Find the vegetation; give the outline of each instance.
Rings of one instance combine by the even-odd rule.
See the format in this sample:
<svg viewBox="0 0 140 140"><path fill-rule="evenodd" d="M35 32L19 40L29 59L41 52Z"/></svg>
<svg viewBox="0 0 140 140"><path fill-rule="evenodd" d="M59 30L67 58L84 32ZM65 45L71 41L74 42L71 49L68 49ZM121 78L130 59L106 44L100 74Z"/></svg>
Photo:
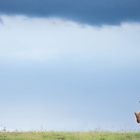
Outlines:
<svg viewBox="0 0 140 140"><path fill-rule="evenodd" d="M74 132L76 133L68 132L0 132L0 140L140 140L140 133L118 133L100 132Z"/></svg>

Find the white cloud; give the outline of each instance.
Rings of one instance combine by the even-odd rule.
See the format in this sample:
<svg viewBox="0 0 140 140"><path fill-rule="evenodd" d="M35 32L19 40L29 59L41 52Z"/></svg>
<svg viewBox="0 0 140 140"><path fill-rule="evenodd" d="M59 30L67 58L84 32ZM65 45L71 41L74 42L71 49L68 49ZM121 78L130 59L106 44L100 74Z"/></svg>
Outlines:
<svg viewBox="0 0 140 140"><path fill-rule="evenodd" d="M125 23L120 26L112 26L96 27L88 26L84 25L82 26L73 22L61 20L61 19L51 19L35 18L21 17L19 16L15 17L5 16L1 16L4 23L0 28L0 55L1 61L10 61L22 60L29 61L49 61L68 58L71 59L77 59L78 61L89 60L93 60L98 62L115 63L120 63L124 64L128 63L135 62L140 59L140 50L139 46L140 42L139 40L140 24L129 24Z"/></svg>

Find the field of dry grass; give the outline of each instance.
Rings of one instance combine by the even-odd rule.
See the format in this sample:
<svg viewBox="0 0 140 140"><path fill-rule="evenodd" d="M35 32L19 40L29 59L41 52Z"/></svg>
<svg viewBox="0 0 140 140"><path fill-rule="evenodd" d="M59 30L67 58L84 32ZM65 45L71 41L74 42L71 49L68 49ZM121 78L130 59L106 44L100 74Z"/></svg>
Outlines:
<svg viewBox="0 0 140 140"><path fill-rule="evenodd" d="M84 132L86 133L78 132L73 133L67 132L25 132L27 133L21 132L1 132L0 135L0 140L140 140L140 133L118 133L100 132Z"/></svg>

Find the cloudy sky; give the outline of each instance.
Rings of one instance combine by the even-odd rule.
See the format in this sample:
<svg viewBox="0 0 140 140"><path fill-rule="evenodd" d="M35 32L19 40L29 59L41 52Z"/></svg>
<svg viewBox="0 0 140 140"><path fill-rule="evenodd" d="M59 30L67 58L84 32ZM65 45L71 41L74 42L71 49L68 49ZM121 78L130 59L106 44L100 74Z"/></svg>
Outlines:
<svg viewBox="0 0 140 140"><path fill-rule="evenodd" d="M77 131L100 130L119 131L117 130L132 131L139 130L139 126L135 123L134 111L140 111L140 105L138 102L140 99L140 16L140 1L136 0L46 0L1 0L0 3L0 129L5 127L9 130L21 130L25 131L32 130Z"/></svg>

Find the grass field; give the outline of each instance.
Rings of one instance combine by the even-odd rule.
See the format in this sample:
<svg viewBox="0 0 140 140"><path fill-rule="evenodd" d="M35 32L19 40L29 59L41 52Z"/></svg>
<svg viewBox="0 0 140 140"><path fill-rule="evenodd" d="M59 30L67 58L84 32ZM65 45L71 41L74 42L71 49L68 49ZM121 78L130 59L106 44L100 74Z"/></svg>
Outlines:
<svg viewBox="0 0 140 140"><path fill-rule="evenodd" d="M140 140L140 133L118 133L100 132L89 132L85 133L79 132L72 133L68 132L28 132L24 133L18 132L1 132L0 135L0 140Z"/></svg>

